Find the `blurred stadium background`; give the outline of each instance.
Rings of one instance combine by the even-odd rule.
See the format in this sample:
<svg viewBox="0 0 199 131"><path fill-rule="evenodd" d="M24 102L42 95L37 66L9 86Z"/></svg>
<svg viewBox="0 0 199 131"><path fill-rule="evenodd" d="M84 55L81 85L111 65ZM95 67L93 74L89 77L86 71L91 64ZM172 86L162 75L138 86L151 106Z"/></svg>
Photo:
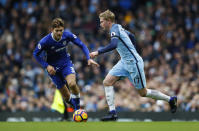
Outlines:
<svg viewBox="0 0 199 131"><path fill-rule="evenodd" d="M8 121L10 117L15 116L20 121L27 121L20 116L41 116L45 114L43 118L52 115L52 119L60 115L52 112L51 107L53 100L55 88L49 79L46 72L36 63L32 57L33 50L38 41L50 31L50 24L53 18L60 17L64 19L66 30L69 30L76 34L88 47L91 52L107 44L110 41L106 34L99 29L99 23L98 14L108 8L116 14L117 23L121 24L127 29L135 33L137 40L137 48L144 60L145 64L145 72L147 79L147 84L148 88L155 88L169 95L178 95L178 111L177 115L172 115L168 113L169 109L169 105L162 101L156 101L146 98L141 98L128 80L124 80L116 84L115 89L116 93L115 98L117 109L125 118L129 115L131 119L138 114L138 119L143 120L143 119L152 117L156 120L165 120L164 118L168 116L172 119L186 120L186 117L192 116L190 120L199 120L199 22L199 0L95 0L0 0L0 117L1 121ZM77 74L78 84L81 89L81 106L89 112L93 118L103 115L107 109L102 81L107 73L118 60L118 54L114 52L103 55L95 59L100 63L100 68L88 67L84 55L76 45L67 47L73 60Z"/></svg>

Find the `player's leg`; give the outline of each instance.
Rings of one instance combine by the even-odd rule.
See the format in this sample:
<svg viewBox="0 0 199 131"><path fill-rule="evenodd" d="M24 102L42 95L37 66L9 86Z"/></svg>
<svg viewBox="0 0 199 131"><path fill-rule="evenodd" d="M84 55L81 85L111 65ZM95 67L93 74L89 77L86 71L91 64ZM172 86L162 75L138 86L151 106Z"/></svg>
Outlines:
<svg viewBox="0 0 199 131"><path fill-rule="evenodd" d="M117 116L115 105L114 100L114 90L113 86L115 83L115 82L119 80L119 77L111 75L112 74L108 74L105 78L103 82L104 87L105 91L106 100L109 107L109 111L108 115L105 116L100 119L103 121L113 121L117 120L118 117Z"/></svg>
<svg viewBox="0 0 199 131"><path fill-rule="evenodd" d="M144 88L139 90L138 89L139 94L143 97L149 97L153 99L159 100L163 100L167 102L169 102L169 103L171 110L172 113L175 113L177 109L177 97L175 96L171 97L157 90L147 89L148 88Z"/></svg>
<svg viewBox="0 0 199 131"><path fill-rule="evenodd" d="M147 89L146 86L146 81L145 77L143 61L139 61L138 63L134 64L134 68L135 72L130 72L129 80L130 78L130 80L138 91L138 94L139 92L140 96L145 97L149 97L153 99L159 100L163 100L169 102L171 108L171 112L174 113L176 112L177 106L177 97L171 97L157 90Z"/></svg>
<svg viewBox="0 0 199 131"><path fill-rule="evenodd" d="M70 101L70 92L68 88L67 89L66 85L64 85L60 88L58 88L65 102L69 103Z"/></svg>
<svg viewBox="0 0 199 131"><path fill-rule="evenodd" d="M64 109L65 107L64 113L62 117L61 121L71 121L69 119L69 115L67 109L67 105L64 101Z"/></svg>
<svg viewBox="0 0 199 131"><path fill-rule="evenodd" d="M66 76L65 79L66 80L69 87L73 95L78 96L79 96L80 92L79 88L76 82L76 78L75 74L70 74Z"/></svg>
<svg viewBox="0 0 199 131"><path fill-rule="evenodd" d="M138 89L138 94L139 92L140 96L145 97L149 97L153 99L159 100L163 100L169 102L169 101L171 97L160 92L161 91L155 90L144 88L140 89Z"/></svg>
<svg viewBox="0 0 199 131"><path fill-rule="evenodd" d="M73 104L74 106L73 105L74 110L76 110L80 109L80 92L79 88L76 83L76 78L75 74L70 74L66 76L65 79L67 82L68 86L71 91L71 102L75 104Z"/></svg>
<svg viewBox="0 0 199 131"><path fill-rule="evenodd" d="M71 102L73 103L73 107L75 111L76 110L80 109L80 91L78 85L77 87L76 78L75 71L73 67L72 62L71 64L69 61L68 66L64 67L61 71L63 77L66 81L71 92Z"/></svg>
<svg viewBox="0 0 199 131"><path fill-rule="evenodd" d="M63 77L61 72L56 72L56 74L54 75L49 75L51 79L56 86L57 90L58 88L63 98L64 102L71 104L75 110L78 109L76 102L72 97L72 95L71 95L69 90L66 84L67 84L65 79Z"/></svg>
<svg viewBox="0 0 199 131"><path fill-rule="evenodd" d="M72 106L74 109L75 110L79 109L79 105L76 103L78 103L76 99L72 97L74 96L71 94L70 93L70 92L67 86L65 85L64 84L62 88L58 88L63 98L65 103L69 103L71 106L72 104Z"/></svg>
<svg viewBox="0 0 199 131"><path fill-rule="evenodd" d="M103 83L105 90L105 94L108 106L109 106L109 113L108 115L103 117L103 118L100 119L103 121L113 121L118 119L117 115L114 102L114 90L113 86L117 80L118 81L122 76L127 76L128 71L127 73L123 68L121 61L119 61L109 72L107 76L105 78L103 82Z"/></svg>
<svg viewBox="0 0 199 131"><path fill-rule="evenodd" d="M115 111L114 96L114 90L113 85L114 85L116 81L118 81L120 77L114 76L110 74L108 74L105 78L103 82L104 87L105 91L106 100L109 107L109 111L112 112L110 111Z"/></svg>
<svg viewBox="0 0 199 131"><path fill-rule="evenodd" d="M56 75L49 75L52 81L56 86L57 90L58 88L62 96L64 101L68 103L70 100L70 92L66 85L65 86L65 81L63 80L61 75L58 73L54 74Z"/></svg>

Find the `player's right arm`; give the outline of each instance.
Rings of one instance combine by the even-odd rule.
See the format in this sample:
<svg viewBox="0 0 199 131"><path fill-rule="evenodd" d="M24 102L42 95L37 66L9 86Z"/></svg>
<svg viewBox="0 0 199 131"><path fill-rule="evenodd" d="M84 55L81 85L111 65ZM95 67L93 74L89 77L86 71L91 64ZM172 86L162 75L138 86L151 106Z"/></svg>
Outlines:
<svg viewBox="0 0 199 131"><path fill-rule="evenodd" d="M110 32L111 38L111 42L106 46L94 52L92 52L90 53L90 57L93 58L99 55L100 54L102 54L113 50L117 48L118 43L120 34L119 32L119 28L117 24L115 28L114 26L113 30L112 28Z"/></svg>
<svg viewBox="0 0 199 131"><path fill-rule="evenodd" d="M46 68L49 73L49 74L54 75L56 72L53 66L49 65L40 55L43 50L44 50L45 46L45 42L44 42L41 40L37 45L33 53L34 58L38 61L36 62L38 62L43 66L41 67Z"/></svg>
<svg viewBox="0 0 199 131"><path fill-rule="evenodd" d="M34 57L37 61L38 62L41 64L43 68L47 68L48 64L40 55L43 50L44 50L45 46L45 42L44 42L41 40L37 45L34 51L33 50L33 55Z"/></svg>

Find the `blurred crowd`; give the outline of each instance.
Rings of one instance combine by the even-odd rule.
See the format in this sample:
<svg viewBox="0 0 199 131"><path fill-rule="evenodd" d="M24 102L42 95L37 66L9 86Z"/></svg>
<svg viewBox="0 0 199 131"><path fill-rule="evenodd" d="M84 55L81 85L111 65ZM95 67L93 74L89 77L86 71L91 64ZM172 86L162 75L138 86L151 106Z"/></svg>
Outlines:
<svg viewBox="0 0 199 131"><path fill-rule="evenodd" d="M91 52L109 43L110 39L108 33L102 31L99 27L99 21L98 17L99 13L108 9L115 13L117 22L127 29L135 34L137 40L136 47L145 62L145 72L147 80L147 87L159 90L169 95L178 95L179 111L199 111L199 0L98 0L0 0L0 112L7 111L13 112L20 111L51 111L50 107L54 96L55 87L50 80L47 74L33 58L32 53L38 41L50 32L50 25L53 18L60 17L64 19L66 29L77 35L88 47ZM107 109L107 105L104 94L104 89L102 83L105 76L108 72L120 58L117 52L113 51L100 56L95 59L100 65L100 68L92 67L88 67L86 59L80 48L71 43L67 49L70 54L77 73L77 82L81 90L81 106L88 111L95 111ZM133 86L128 79L125 79L115 84L115 101L118 111L131 111L156 112L169 111L169 107L168 103L147 98L140 97Z"/></svg>

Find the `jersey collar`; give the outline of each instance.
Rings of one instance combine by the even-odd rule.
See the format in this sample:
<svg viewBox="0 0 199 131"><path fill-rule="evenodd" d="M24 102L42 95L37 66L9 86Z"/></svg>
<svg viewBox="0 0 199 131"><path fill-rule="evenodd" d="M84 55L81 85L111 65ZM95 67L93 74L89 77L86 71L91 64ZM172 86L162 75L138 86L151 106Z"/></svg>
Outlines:
<svg viewBox="0 0 199 131"><path fill-rule="evenodd" d="M116 25L118 25L114 23L114 25L113 23L111 29L110 27L110 32L109 32L111 35L112 28Z"/></svg>
<svg viewBox="0 0 199 131"><path fill-rule="evenodd" d="M58 41L53 38L53 31L51 34L52 39L57 42L60 42L62 39L62 35L61 37L60 41L59 39Z"/></svg>

